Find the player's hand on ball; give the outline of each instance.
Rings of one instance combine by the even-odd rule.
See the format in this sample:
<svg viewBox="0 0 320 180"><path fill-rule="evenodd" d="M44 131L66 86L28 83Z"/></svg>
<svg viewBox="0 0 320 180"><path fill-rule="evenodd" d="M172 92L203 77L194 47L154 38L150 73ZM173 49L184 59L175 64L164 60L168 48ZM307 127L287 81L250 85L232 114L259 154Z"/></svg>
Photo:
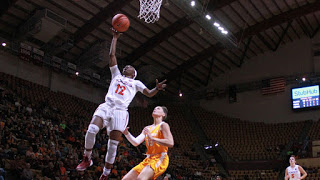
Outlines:
<svg viewBox="0 0 320 180"><path fill-rule="evenodd" d="M123 132L124 135L128 135L129 133L128 129L130 128L128 127L126 127L126 128Z"/></svg>
<svg viewBox="0 0 320 180"><path fill-rule="evenodd" d="M162 90L165 91L165 89L164 89L166 86L166 84L163 84L168 80L163 80L163 81L159 83L157 78L156 80L156 87L158 90Z"/></svg>
<svg viewBox="0 0 320 180"><path fill-rule="evenodd" d="M123 34L117 31L112 27L111 29L113 32L113 36L114 38L118 38Z"/></svg>

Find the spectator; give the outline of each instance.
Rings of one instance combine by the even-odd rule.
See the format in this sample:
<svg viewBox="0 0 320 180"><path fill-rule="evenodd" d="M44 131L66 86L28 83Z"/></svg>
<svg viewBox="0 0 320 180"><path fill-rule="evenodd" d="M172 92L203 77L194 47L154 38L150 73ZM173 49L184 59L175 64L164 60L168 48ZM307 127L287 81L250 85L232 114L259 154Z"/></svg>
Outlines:
<svg viewBox="0 0 320 180"><path fill-rule="evenodd" d="M121 180L127 173L127 171L124 167L122 171L121 169Z"/></svg>
<svg viewBox="0 0 320 180"><path fill-rule="evenodd" d="M26 152L26 157L29 158L34 158L35 156L34 151L33 153L33 149L34 148L30 147L29 148Z"/></svg>
<svg viewBox="0 0 320 180"><path fill-rule="evenodd" d="M118 175L117 165L116 167L115 165L111 172L110 177L111 178L116 178Z"/></svg>
<svg viewBox="0 0 320 180"><path fill-rule="evenodd" d="M31 104L30 106L30 104L26 107L26 111L27 111L30 116L32 112Z"/></svg>
<svg viewBox="0 0 320 180"><path fill-rule="evenodd" d="M23 169L21 177L22 180L32 180L33 178L33 173L31 169L29 168L31 167L29 163L27 163L25 168Z"/></svg>
<svg viewBox="0 0 320 180"><path fill-rule="evenodd" d="M42 170L42 174L44 178L45 177L53 179L55 177L54 174L54 166L52 162L50 162L47 167L46 165Z"/></svg>
<svg viewBox="0 0 320 180"><path fill-rule="evenodd" d="M2 168L0 168L0 180L4 180L5 178L6 173L4 169Z"/></svg>
<svg viewBox="0 0 320 180"><path fill-rule="evenodd" d="M63 162L61 161L59 162L60 168L60 180L66 180L67 178L67 172L65 167L64 166Z"/></svg>

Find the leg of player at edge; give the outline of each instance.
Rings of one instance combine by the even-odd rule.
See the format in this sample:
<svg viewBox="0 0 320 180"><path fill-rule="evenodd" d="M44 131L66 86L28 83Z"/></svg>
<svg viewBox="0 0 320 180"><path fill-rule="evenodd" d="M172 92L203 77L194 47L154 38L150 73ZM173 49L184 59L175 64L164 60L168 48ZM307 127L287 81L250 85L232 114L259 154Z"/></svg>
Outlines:
<svg viewBox="0 0 320 180"><path fill-rule="evenodd" d="M87 169L88 167L92 166L93 163L91 159L92 151L95 141L96 135L103 126L103 122L102 118L98 116L94 116L89 125L85 138L85 148L82 162L75 168L79 171L83 171Z"/></svg>
<svg viewBox="0 0 320 180"><path fill-rule="evenodd" d="M122 134L123 133L117 130L114 130L110 132L110 138L108 142L108 147L106 156L105 161L105 167L103 168L103 172L100 177L99 180L107 180L107 177L110 173L112 166L113 168L113 163L114 163L117 151L117 147L121 139Z"/></svg>

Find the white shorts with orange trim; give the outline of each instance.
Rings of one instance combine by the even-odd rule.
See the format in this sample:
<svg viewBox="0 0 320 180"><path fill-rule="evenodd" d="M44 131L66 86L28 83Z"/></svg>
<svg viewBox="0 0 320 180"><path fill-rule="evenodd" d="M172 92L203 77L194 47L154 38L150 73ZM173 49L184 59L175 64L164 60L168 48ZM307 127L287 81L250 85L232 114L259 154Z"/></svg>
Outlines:
<svg viewBox="0 0 320 180"><path fill-rule="evenodd" d="M117 130L123 132L127 126L129 121L129 114L127 110L116 109L116 107L109 106L107 102L100 104L94 113L93 116L98 116L102 118L103 120L103 127L106 127L108 134L113 130Z"/></svg>

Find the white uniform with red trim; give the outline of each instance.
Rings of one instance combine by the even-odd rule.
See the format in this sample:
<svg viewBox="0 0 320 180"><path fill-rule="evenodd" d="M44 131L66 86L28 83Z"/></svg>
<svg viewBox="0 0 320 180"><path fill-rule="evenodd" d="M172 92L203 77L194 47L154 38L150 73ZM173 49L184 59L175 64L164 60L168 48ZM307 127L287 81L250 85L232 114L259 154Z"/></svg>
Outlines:
<svg viewBox="0 0 320 180"><path fill-rule="evenodd" d="M147 87L140 81L129 78L122 76L119 70L117 65L110 67L112 77L112 80L109 87L107 95L105 97L105 103L100 104L96 110L93 116L97 116L101 117L104 121L103 126L107 128L109 134L112 130L118 130L123 132L127 125L128 125L129 117L127 109L129 105L133 99L136 93L139 91L143 94L143 90Z"/></svg>
<svg viewBox="0 0 320 180"><path fill-rule="evenodd" d="M300 166L298 165L296 165L292 168L291 166L287 167L288 175L290 176L289 180L298 180L301 176L301 174L298 167Z"/></svg>

